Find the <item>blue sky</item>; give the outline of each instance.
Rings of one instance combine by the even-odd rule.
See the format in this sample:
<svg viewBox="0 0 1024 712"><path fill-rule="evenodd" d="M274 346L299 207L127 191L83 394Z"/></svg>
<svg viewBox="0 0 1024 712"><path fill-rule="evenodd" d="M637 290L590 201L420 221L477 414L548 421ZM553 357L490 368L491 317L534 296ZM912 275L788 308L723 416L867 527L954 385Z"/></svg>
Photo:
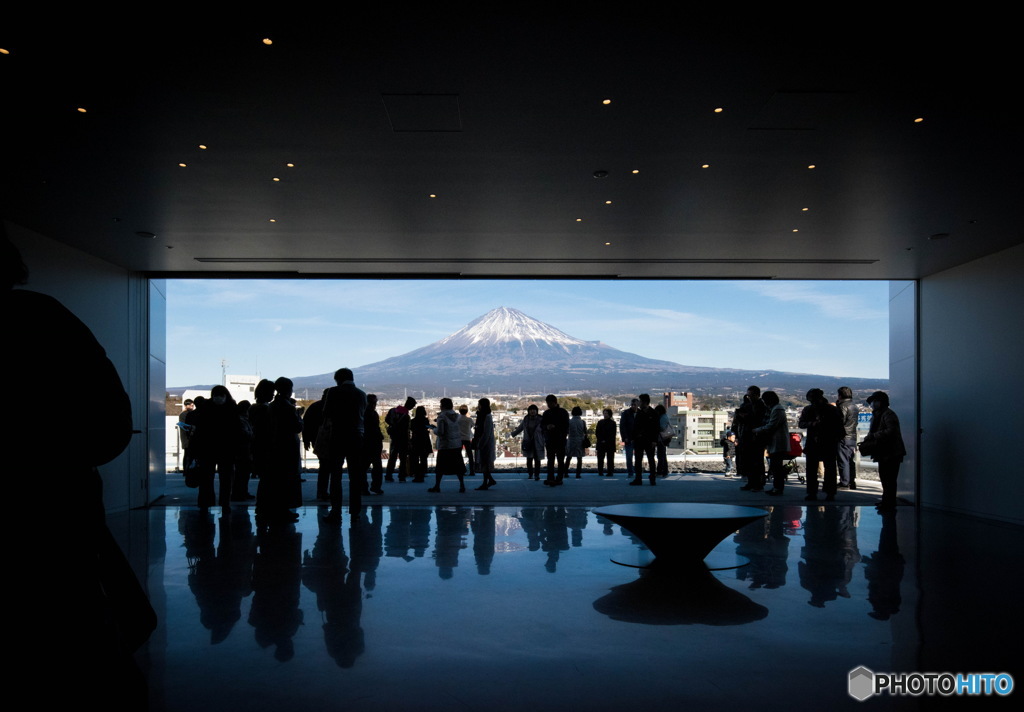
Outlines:
<svg viewBox="0 0 1024 712"><path fill-rule="evenodd" d="M789 371L847 377L888 378L888 282L859 281L606 281L268 280L168 280L168 386L220 383L222 358L228 362L227 373L295 377L331 372L342 366L356 367L400 354L441 339L497 306L514 307L577 338L601 341L622 350L688 365Z"/></svg>

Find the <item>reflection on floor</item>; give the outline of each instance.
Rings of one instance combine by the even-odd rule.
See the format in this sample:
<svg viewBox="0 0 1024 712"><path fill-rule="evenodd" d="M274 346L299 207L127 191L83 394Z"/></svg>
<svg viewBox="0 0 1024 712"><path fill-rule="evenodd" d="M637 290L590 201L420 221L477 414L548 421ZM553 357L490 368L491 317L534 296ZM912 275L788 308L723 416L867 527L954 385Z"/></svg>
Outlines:
<svg viewBox="0 0 1024 712"><path fill-rule="evenodd" d="M630 534L580 507L376 507L368 508L360 522L329 525L318 508L304 508L299 523L258 531L244 507L224 519L189 508L154 509L140 514L149 518L149 591L162 623L141 656L155 710L506 710L721 709L858 708L917 709L924 699L881 697L860 704L847 695L847 673L861 664L875 671L1015 672L1006 635L1022 618L1005 586L1018 578L1020 529L904 509L884 516L869 508L780 506L724 542L720 550L749 557L749 566L696 579L653 578L609 559L643 565L650 557Z"/></svg>

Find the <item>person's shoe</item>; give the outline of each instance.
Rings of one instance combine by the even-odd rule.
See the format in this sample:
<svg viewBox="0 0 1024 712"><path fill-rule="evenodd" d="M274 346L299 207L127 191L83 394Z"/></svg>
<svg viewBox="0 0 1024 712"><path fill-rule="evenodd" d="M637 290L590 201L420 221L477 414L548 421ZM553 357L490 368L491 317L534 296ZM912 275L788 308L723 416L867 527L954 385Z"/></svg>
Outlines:
<svg viewBox="0 0 1024 712"><path fill-rule="evenodd" d="M856 490L857 488L856 484L855 483L851 483L849 486L849 489L852 490Z"/></svg>
<svg viewBox="0 0 1024 712"><path fill-rule="evenodd" d="M843 483L838 483L837 486L838 489L848 489L851 487L847 484Z"/></svg>
<svg viewBox="0 0 1024 712"><path fill-rule="evenodd" d="M651 475L650 477L649 475L649 482L651 486L656 486L657 482L656 481L656 477L655 475Z"/></svg>
<svg viewBox="0 0 1024 712"><path fill-rule="evenodd" d="M579 479L581 478L581 474L577 474L576 473L575 478Z"/></svg>
<svg viewBox="0 0 1024 712"><path fill-rule="evenodd" d="M460 486L459 490L457 490L461 493L462 493L466 492L466 488L464 486Z"/></svg>
<svg viewBox="0 0 1024 712"><path fill-rule="evenodd" d="M631 486L642 486L642 481L638 479L635 479L627 484Z"/></svg>
<svg viewBox="0 0 1024 712"><path fill-rule="evenodd" d="M485 490L489 489L489 485L485 484L475 488L475 490L482 491L480 490Z"/></svg>
<svg viewBox="0 0 1024 712"><path fill-rule="evenodd" d="M440 491L439 487L433 487L426 490L429 492L435 493L439 493Z"/></svg>

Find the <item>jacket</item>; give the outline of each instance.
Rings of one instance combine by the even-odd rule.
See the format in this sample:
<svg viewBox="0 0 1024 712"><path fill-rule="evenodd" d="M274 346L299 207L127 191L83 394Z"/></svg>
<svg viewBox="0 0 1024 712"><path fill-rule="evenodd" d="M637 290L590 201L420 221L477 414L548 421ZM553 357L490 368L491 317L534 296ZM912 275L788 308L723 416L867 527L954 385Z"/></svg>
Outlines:
<svg viewBox="0 0 1024 712"><path fill-rule="evenodd" d="M858 417L859 409L851 398L837 400L836 406L842 417L845 434L845 439L855 439L857 435Z"/></svg>
<svg viewBox="0 0 1024 712"><path fill-rule="evenodd" d="M790 442L785 409L781 404L775 404L766 416L764 424L754 430L755 434L764 440L766 449L771 454L790 453Z"/></svg>

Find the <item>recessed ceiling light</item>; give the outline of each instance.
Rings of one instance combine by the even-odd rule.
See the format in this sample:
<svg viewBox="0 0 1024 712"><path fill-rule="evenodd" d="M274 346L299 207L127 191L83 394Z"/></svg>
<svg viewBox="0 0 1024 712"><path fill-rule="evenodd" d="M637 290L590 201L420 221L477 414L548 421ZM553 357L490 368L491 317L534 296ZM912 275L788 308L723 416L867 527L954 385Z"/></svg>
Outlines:
<svg viewBox="0 0 1024 712"><path fill-rule="evenodd" d="M262 41L263 44L268 46L273 44L273 41L269 38L263 38Z"/></svg>
<svg viewBox="0 0 1024 712"><path fill-rule="evenodd" d="M206 150L208 145L200 144L199 143L198 148L202 150Z"/></svg>
<svg viewBox="0 0 1024 712"><path fill-rule="evenodd" d="M793 233L797 233L798 231L798 229L793 229L792 231Z"/></svg>
<svg viewBox="0 0 1024 712"><path fill-rule="evenodd" d="M917 123L923 122L924 119L920 117L914 119L914 122Z"/></svg>
<svg viewBox="0 0 1024 712"><path fill-rule="evenodd" d="M185 163L179 163L178 166L181 167L187 167L187 164Z"/></svg>
<svg viewBox="0 0 1024 712"><path fill-rule="evenodd" d="M607 205L613 204L611 200L606 200L605 203Z"/></svg>
<svg viewBox="0 0 1024 712"><path fill-rule="evenodd" d="M269 218L269 222L274 223L276 223L276 219L271 218L270 220Z"/></svg>
<svg viewBox="0 0 1024 712"><path fill-rule="evenodd" d="M723 112L723 108L719 107L717 108L715 108L714 111L716 113L721 113Z"/></svg>
<svg viewBox="0 0 1024 712"><path fill-rule="evenodd" d="M638 174L639 172L639 170L637 169L633 169L632 172L632 174Z"/></svg>
<svg viewBox="0 0 1024 712"><path fill-rule="evenodd" d="M604 99L602 102L602 104L607 105L611 103L611 99Z"/></svg>
<svg viewBox="0 0 1024 712"><path fill-rule="evenodd" d="M576 218L577 223L582 221L582 218Z"/></svg>
<svg viewBox="0 0 1024 712"><path fill-rule="evenodd" d="M4 48L0 48L0 54L8 55L10 54L9 50L8 50Z"/></svg>
<svg viewBox="0 0 1024 712"><path fill-rule="evenodd" d="M805 211L809 211L809 208L805 207L801 209L803 210L801 211L807 212Z"/></svg>
<svg viewBox="0 0 1024 712"><path fill-rule="evenodd" d="M273 177L272 180L274 182L280 182L280 178L278 177Z"/></svg>
<svg viewBox="0 0 1024 712"><path fill-rule="evenodd" d="M87 111L86 109L82 107L78 107L77 110L78 112L82 113L86 113Z"/></svg>
<svg viewBox="0 0 1024 712"><path fill-rule="evenodd" d="M611 244L611 242L604 242L605 246L610 246Z"/></svg>
<svg viewBox="0 0 1024 712"><path fill-rule="evenodd" d="M708 168L709 168L709 164L702 164L702 166L701 167L705 169Z"/></svg>
<svg viewBox="0 0 1024 712"><path fill-rule="evenodd" d="M816 165L814 164L810 164L809 166L808 164L808 169L815 169L816 167Z"/></svg>
<svg viewBox="0 0 1024 712"><path fill-rule="evenodd" d="M429 197L431 198L435 198L438 196L435 194L429 194Z"/></svg>
<svg viewBox="0 0 1024 712"><path fill-rule="evenodd" d="M296 165L293 163L286 163L286 167L292 168Z"/></svg>

